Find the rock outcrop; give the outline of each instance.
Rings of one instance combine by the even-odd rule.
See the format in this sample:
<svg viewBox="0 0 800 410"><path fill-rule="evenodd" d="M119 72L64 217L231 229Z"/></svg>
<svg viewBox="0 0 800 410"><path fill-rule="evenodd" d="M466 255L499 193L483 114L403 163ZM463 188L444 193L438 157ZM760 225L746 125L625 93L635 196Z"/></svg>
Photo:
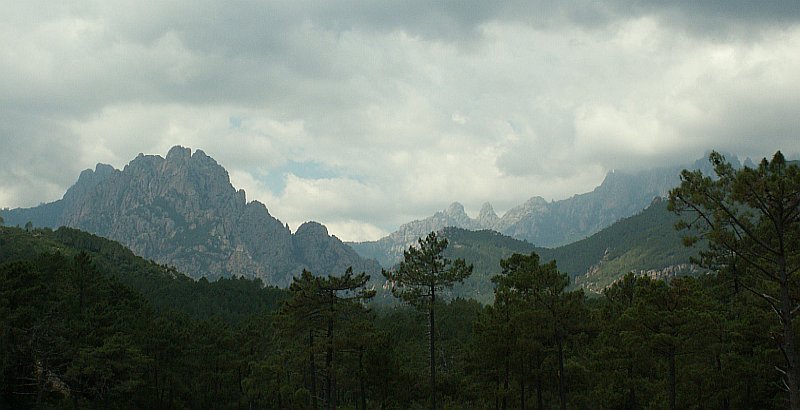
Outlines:
<svg viewBox="0 0 800 410"><path fill-rule="evenodd" d="M329 235L324 226L316 223L303 224L293 235L287 226L271 215L264 204L256 201L247 203L245 192L232 187L227 171L204 152L176 146L165 157L141 154L120 171L99 163L95 170L84 170L76 184L67 191L62 200L43 205L49 213L45 218L33 218L34 225L55 227L64 225L81 229L123 243L140 256L173 266L195 278L204 277L211 279L231 275L260 278L267 284L286 286L305 268L317 274L342 274L349 265L355 270L378 274L380 267L373 261L365 260L336 238ZM6 211L11 215L30 216L36 212L30 209Z"/></svg>

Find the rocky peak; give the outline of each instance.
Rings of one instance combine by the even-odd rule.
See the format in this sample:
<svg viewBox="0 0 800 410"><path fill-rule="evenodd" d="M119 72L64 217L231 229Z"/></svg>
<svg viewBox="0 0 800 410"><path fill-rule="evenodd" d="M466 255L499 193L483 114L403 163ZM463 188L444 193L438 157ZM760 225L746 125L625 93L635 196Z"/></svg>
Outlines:
<svg viewBox="0 0 800 410"><path fill-rule="evenodd" d="M190 159L190 163L194 168L207 169L215 169L223 172L227 177L227 172L222 166L218 164L216 160L209 156L202 150L197 149L193 154Z"/></svg>
<svg viewBox="0 0 800 410"><path fill-rule="evenodd" d="M294 236L284 224L269 214L265 205L255 201L247 203L244 190L237 190L231 185L229 175L223 167L202 151L176 146L164 156L140 154L120 171L100 163L95 170L84 171L78 181L59 202L42 205L48 207L46 217L38 217L39 226L70 226L121 242L139 255L173 266L195 278L206 277L212 280L222 276L257 276L270 285L288 286L293 276L306 269L318 274L342 273L348 266L373 273L379 272L379 266L373 261L366 261L335 237L331 236L323 225L313 222L302 224ZM19 218L43 212L33 208Z"/></svg>
<svg viewBox="0 0 800 410"><path fill-rule="evenodd" d="M495 212L492 206L488 201L482 205L477 220L483 228L490 229L498 222L499 218Z"/></svg>
<svg viewBox="0 0 800 410"><path fill-rule="evenodd" d="M295 236L299 237L312 236L328 236L327 228L323 225L317 222L313 221L303 223L295 232Z"/></svg>
<svg viewBox="0 0 800 410"><path fill-rule="evenodd" d="M176 145L171 148L168 152L166 158L167 161L176 162L185 162L191 159L191 149Z"/></svg>
<svg viewBox="0 0 800 410"><path fill-rule="evenodd" d="M78 200L86 195L96 186L105 180L114 173L115 169L111 165L100 163L96 164L95 170L87 169L81 172L77 182L67 190L63 198L68 201L73 201Z"/></svg>
<svg viewBox="0 0 800 410"><path fill-rule="evenodd" d="M524 207L531 209L546 207L548 204L547 200L540 196L534 196L529 199L524 203Z"/></svg>
<svg viewBox="0 0 800 410"><path fill-rule="evenodd" d="M445 211L445 212L448 216L455 217L459 217L466 216L466 213L464 207L461 203L457 202L453 202Z"/></svg>
<svg viewBox="0 0 800 410"><path fill-rule="evenodd" d="M108 164L98 163L97 165L96 163L95 174L96 176L102 179L104 179L110 175L115 171L114 167Z"/></svg>
<svg viewBox="0 0 800 410"><path fill-rule="evenodd" d="M703 156L703 158L697 159L694 163L689 169L696 170L700 170L704 175L711 176L715 176L714 168L713 164L709 160L710 151ZM738 159L738 156L734 154L725 152L719 152L725 159L726 161L730 162L734 169L738 169L742 167L742 165Z"/></svg>
<svg viewBox="0 0 800 410"><path fill-rule="evenodd" d="M292 239L294 254L305 263L306 267L316 274L321 275L341 275L351 266L355 272L367 272L373 275L377 274L380 266L374 261L363 261L353 249L343 244L337 237L328 235L327 227L314 221L302 224L295 233Z"/></svg>

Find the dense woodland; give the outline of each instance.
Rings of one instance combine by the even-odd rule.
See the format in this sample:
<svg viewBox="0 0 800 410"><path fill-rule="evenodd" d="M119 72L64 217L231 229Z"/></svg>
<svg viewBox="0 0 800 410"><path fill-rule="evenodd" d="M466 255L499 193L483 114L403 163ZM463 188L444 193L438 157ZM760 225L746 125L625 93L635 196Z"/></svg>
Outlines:
<svg viewBox="0 0 800 410"><path fill-rule="evenodd" d="M195 282L170 270L126 254L118 244L66 227L53 232L2 228L0 239L3 264L0 268L0 317L2 321L2 404L11 408L52 407L240 408L307 408L324 405L326 378L334 379L332 391L339 408L426 408L429 404L427 319L424 312L405 306L368 310L353 302L334 314L335 330L329 341L325 324L303 309L280 301L302 300L300 293L263 287L260 282L243 279ZM777 324L759 300L735 288L732 278L723 274L673 280L669 283L628 275L598 299L586 299L581 292L565 292L566 275L501 279L531 281L515 285L533 292L546 291L551 298L549 305L513 291L505 283L498 287L499 300L489 307L463 298L438 305L438 391L443 408L558 408L560 384L569 408L667 408L672 394L679 408L783 408L786 403L774 365L781 354L771 337ZM35 250L35 245L64 244L61 251ZM329 363L326 358L329 345L334 350ZM118 269L102 268L114 260ZM563 374L558 370L563 355Z"/></svg>
<svg viewBox="0 0 800 410"><path fill-rule="evenodd" d="M688 221L712 243L702 260L711 273L658 280L626 274L598 297L589 298L580 290L570 290L568 275L559 271L555 262L541 260L536 253L512 255L501 263L501 274L494 277L494 302L487 305L471 300L429 297L424 285L415 289L425 271L410 249L398 270L384 273L395 282L394 294L402 298L390 306L370 302L375 293L364 275L348 272L303 273L288 290L266 287L258 280L230 279L193 281L173 269L140 259L119 244L74 229L27 229L0 227L0 408L186 408L205 409L422 408L637 409L662 408L761 409L789 407L792 387L792 337L798 334L791 319L797 309L776 304L784 295L789 303L798 300L797 202L780 236L785 277L771 278L772 268L748 253L760 245L778 250L765 220L744 221L759 204L728 212L764 243L744 235L724 236L715 216ZM671 209L682 213L698 203L691 184L721 185L720 205L732 199L722 191L736 192L735 181L705 179L686 174L683 186L671 193ZM435 283L436 290L467 276L467 267L453 260L453 275ZM430 255L440 273L449 269L438 247ZM787 169L770 170L775 161L761 164L767 176ZM712 209L715 204L707 203L692 211ZM797 182L797 167L791 167L789 175ZM790 191L787 205L799 198Z"/></svg>

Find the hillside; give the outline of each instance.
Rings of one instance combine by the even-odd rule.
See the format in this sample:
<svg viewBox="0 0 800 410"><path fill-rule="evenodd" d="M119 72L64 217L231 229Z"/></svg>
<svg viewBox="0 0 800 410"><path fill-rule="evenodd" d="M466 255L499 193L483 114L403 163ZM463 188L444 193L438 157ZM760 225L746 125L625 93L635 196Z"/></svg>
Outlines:
<svg viewBox="0 0 800 410"><path fill-rule="evenodd" d="M470 297L485 303L491 302L493 289L491 277L501 273L499 261L515 253L527 254L535 251L543 261L556 260L559 270L569 274L575 286L584 288L587 292L598 293L626 273L632 272L657 278L676 275L698 273L698 268L689 263L690 257L696 254L696 248L687 248L682 245L681 234L673 229L678 217L666 210L666 201L657 199L645 210L633 216L621 220L587 238L568 245L555 248L543 248L491 231L471 231L458 228L445 228L439 232L450 241L445 253L449 259L461 258L474 265L474 273L464 284L456 285L451 296Z"/></svg>
<svg viewBox="0 0 800 410"><path fill-rule="evenodd" d="M266 311L274 311L287 294L285 290L272 287L265 287L259 279L250 280L242 278L220 279L212 283L204 279L195 281L174 268L143 259L119 243L75 229L63 227L55 231L48 229L35 229L29 232L18 228L0 227L0 265L37 260L55 255L57 259L70 260L82 253L86 254L93 269L141 294L150 305L159 310L180 312L197 319L219 316L230 322L237 322L252 315Z"/></svg>
<svg viewBox="0 0 800 410"><path fill-rule="evenodd" d="M315 222L307 222L292 233L287 226L270 214L265 205L257 201L247 202L245 192L232 187L227 171L204 152L176 146L171 149L165 158L155 155L139 155L120 171L99 163L95 170L85 170L61 200L33 208L6 210L1 213L8 226L23 226L28 220L38 227L70 226L118 241L140 256L173 266L194 278L204 277L211 279L234 276L256 277L271 285L288 286L292 277L307 269L317 274L341 273L351 266L357 271L379 272L378 263L362 258L336 237L329 235L325 227Z"/></svg>
<svg viewBox="0 0 800 410"><path fill-rule="evenodd" d="M688 248L683 246L680 232L673 229L678 217L667 210L666 200L656 199L647 209L635 215L621 220L585 239L568 245L549 250L541 250L541 255L544 260L556 260L560 269L574 278L575 285L582 287L588 291L598 292L626 273L631 271L655 277L659 277L690 273L696 273L698 268L689 264L690 257L697 254L698 247Z"/></svg>
<svg viewBox="0 0 800 410"><path fill-rule="evenodd" d="M528 254L535 250L534 246L524 241L520 241L490 230L472 231L456 228L446 228L441 231L442 236L448 239L448 246L445 251L445 256L451 260L460 258L473 265L473 274L462 284L455 285L452 292L453 296L472 298L486 304L492 303L494 296L494 286L491 281L491 277L501 273L500 260L510 257L513 253Z"/></svg>

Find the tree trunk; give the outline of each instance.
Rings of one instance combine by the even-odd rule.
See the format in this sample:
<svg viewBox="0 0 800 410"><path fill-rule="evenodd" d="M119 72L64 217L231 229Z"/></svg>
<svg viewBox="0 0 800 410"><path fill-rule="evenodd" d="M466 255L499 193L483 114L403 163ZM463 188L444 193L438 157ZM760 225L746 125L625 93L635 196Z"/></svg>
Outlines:
<svg viewBox="0 0 800 410"><path fill-rule="evenodd" d="M789 390L790 406L791 410L800 410L800 376L798 366L797 352L791 313L793 308L790 293L785 257L782 254L779 258L780 278L781 320L783 327L783 350L787 364L786 373L786 383Z"/></svg>
<svg viewBox="0 0 800 410"><path fill-rule="evenodd" d="M675 348L671 347L668 352L668 394L669 410L677 410L676 401L676 357Z"/></svg>
<svg viewBox="0 0 800 410"><path fill-rule="evenodd" d="M559 392L560 406L561 410L567 410L567 400L565 387L564 372L564 358L563 343L563 339L559 334L556 339L557 339L558 355L559 366L558 381L558 388Z"/></svg>
<svg viewBox="0 0 800 410"><path fill-rule="evenodd" d="M507 410L507 406L509 387L510 370L509 367L510 367L508 355L509 351L505 351L506 355L504 362L505 366L504 370L503 389L502 393L501 410Z"/></svg>
<svg viewBox="0 0 800 410"><path fill-rule="evenodd" d="M543 396L542 385L541 374L538 374L536 378L537 403L537 406L538 410L544 410L544 405Z"/></svg>
<svg viewBox="0 0 800 410"><path fill-rule="evenodd" d="M722 410L730 410L730 400L727 388L723 394L721 401L721 406ZM715 356L716 367L717 371L721 378L723 377L722 366L722 360L721 356L718 352ZM724 342L722 335L720 335L719 340L721 344Z"/></svg>
<svg viewBox="0 0 800 410"><path fill-rule="evenodd" d="M325 364L326 368L325 377L325 400L324 405L326 410L331 410L335 409L332 378L333 344L332 346L333 338L333 325L330 319L328 323L326 347Z"/></svg>
<svg viewBox="0 0 800 410"><path fill-rule="evenodd" d="M436 410L436 381L435 377L436 373L435 364L435 312L434 308L435 302L435 290L434 286L430 286L431 295L429 315L430 338L429 336L430 352L430 373L431 395L431 409Z"/></svg>
<svg viewBox="0 0 800 410"><path fill-rule="evenodd" d="M631 382L629 385L626 403L625 404L625 408L631 409L635 409L639 408L636 395L635 384ZM628 366L626 369L627 376L629 381L633 380L633 370L631 366Z"/></svg>
<svg viewBox="0 0 800 410"><path fill-rule="evenodd" d="M494 393L495 401L495 409L497 410L501 410L500 403L500 397L498 393L499 393L500 389L500 378L498 374L495 374L495 395Z"/></svg>
<svg viewBox="0 0 800 410"><path fill-rule="evenodd" d="M365 378L365 374L363 364L363 358L364 350L363 348L359 350L359 377L361 409L366 410L366 399Z"/></svg>
<svg viewBox="0 0 800 410"><path fill-rule="evenodd" d="M526 410L526 392L525 385L524 372L523 370L523 375L520 380L520 409L522 410Z"/></svg>
<svg viewBox="0 0 800 410"><path fill-rule="evenodd" d="M311 387L312 403L314 410L318 409L317 390L316 379L316 375L315 356L313 347L314 343L313 330L309 330L309 343L310 361L311 383Z"/></svg>

